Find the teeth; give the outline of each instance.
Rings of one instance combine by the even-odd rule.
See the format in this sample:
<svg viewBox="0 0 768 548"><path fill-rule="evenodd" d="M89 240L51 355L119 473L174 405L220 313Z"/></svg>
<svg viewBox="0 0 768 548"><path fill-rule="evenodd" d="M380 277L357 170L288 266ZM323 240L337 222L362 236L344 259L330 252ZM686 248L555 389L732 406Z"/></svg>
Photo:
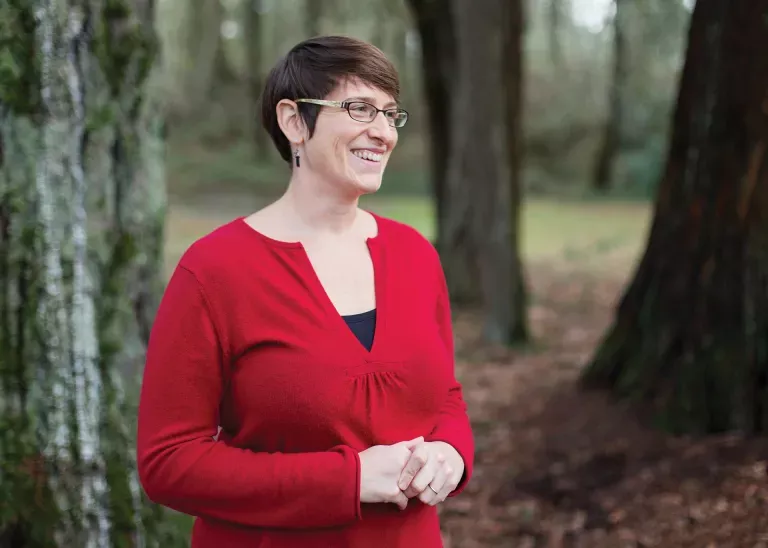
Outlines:
<svg viewBox="0 0 768 548"><path fill-rule="evenodd" d="M353 154L363 159L376 162L381 162L383 155L381 154L374 153L370 151L366 150L353 150Z"/></svg>

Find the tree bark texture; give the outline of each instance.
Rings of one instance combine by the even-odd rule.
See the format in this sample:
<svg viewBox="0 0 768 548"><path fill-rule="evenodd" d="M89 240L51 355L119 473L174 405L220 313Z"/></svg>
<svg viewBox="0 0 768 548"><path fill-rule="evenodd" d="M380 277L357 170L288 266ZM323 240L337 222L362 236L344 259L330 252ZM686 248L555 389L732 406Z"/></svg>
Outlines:
<svg viewBox="0 0 768 548"><path fill-rule="evenodd" d="M768 427L768 159L768 64L759 52L768 51L768 3L764 0L729 2L698 0L692 17L667 162L656 199L655 214L644 256L618 307L615 320L584 378L587 386L607 387L620 397L650 403L660 425L675 432L705 433L726 431L765 432Z"/></svg>
<svg viewBox="0 0 768 548"><path fill-rule="evenodd" d="M0 225L0 510L0 546L120 547L157 545L152 519L157 510L143 501L134 462L132 413L126 403L126 390L139 374L151 324L162 290L162 251L165 198L159 111L144 93L157 50L151 19L151 2L116 0L11 0L0 6Z"/></svg>
<svg viewBox="0 0 768 548"><path fill-rule="evenodd" d="M522 9L521 1L508 4L501 0L455 0L453 4L457 50L457 85L455 99L452 103L452 130L443 227L442 252L449 281L458 273L479 290L484 311L484 336L487 341L503 344L520 341L525 333L520 294L521 282L516 229L517 213L512 207L519 204L519 188L512 189L518 182L520 100ZM454 248L472 252L470 263L462 253L454 253Z"/></svg>

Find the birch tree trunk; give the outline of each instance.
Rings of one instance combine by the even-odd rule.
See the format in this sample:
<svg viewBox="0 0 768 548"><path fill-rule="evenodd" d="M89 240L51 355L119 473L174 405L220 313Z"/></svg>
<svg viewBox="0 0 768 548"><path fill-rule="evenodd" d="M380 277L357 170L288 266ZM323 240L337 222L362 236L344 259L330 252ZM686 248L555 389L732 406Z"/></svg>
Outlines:
<svg viewBox="0 0 768 548"><path fill-rule="evenodd" d="M0 41L7 55L0 55L0 228L0 509L0 545L80 547L153 546L152 508L144 505L135 471L132 414L126 406L125 381L139 374L151 323L162 289L161 256L165 202L159 108L146 92L156 50L150 0L9 0L0 6Z"/></svg>

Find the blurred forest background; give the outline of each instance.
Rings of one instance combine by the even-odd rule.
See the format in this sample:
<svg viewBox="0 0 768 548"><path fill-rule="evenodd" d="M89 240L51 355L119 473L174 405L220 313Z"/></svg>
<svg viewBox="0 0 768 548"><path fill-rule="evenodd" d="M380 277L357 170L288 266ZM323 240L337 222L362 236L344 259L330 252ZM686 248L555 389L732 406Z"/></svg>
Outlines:
<svg viewBox="0 0 768 548"><path fill-rule="evenodd" d="M136 397L146 341L163 284L188 246L215 227L267 204L284 190L289 173L257 121L258 101L265 74L295 43L318 34L346 34L369 40L386 52L400 70L403 106L411 113L377 194L362 201L371 210L411 224L434 241L443 258L454 303L457 362L477 440L476 475L465 494L440 506L446 548L768 546L768 443L760 435L768 426L768 179L768 61L768 6L764 0L300 0L0 0L0 442L0 546L187 546L191 518L158 508L142 497L135 473L133 442Z"/></svg>

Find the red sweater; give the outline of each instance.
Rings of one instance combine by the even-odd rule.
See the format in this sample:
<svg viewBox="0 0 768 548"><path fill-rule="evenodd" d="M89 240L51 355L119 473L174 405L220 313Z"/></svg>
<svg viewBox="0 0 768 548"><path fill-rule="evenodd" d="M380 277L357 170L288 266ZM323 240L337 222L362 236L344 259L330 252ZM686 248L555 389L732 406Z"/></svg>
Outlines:
<svg viewBox="0 0 768 548"><path fill-rule="evenodd" d="M330 302L300 243L277 242L255 231L240 217L195 242L181 259L167 287L155 320L148 348L138 418L138 460L140 480L150 500L196 517L191 546L202 548L298 548L441 547L437 509L412 498L404 512L392 504L361 504L359 452L373 445L395 443L423 435L427 441L441 440L454 446L465 461L465 475L451 497L462 491L472 473L474 444L460 384L455 380L453 368L453 337L445 280L435 248L413 229L377 216L378 235L368 240L375 271L377 321L373 346L369 352L357 339Z"/></svg>

